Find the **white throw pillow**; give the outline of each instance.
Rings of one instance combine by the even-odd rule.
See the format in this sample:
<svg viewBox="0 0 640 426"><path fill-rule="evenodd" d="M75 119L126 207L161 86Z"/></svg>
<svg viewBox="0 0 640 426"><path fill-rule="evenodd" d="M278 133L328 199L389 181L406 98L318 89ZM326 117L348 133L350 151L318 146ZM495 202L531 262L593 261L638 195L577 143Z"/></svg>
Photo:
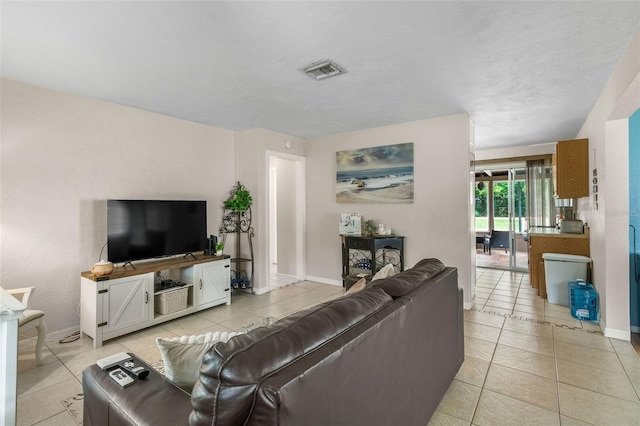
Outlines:
<svg viewBox="0 0 640 426"><path fill-rule="evenodd" d="M174 383L179 386L186 389L192 389L198 379L200 366L204 355L209 348L219 341L225 342L234 336L243 333L233 332L217 332L208 332L203 335L184 336L172 338L166 338L158 337L156 341L161 353L165 370L165 376Z"/></svg>
<svg viewBox="0 0 640 426"><path fill-rule="evenodd" d="M374 281L378 279L386 278L392 276L396 274L395 269L393 265L389 263L383 267L376 273L372 279L372 281Z"/></svg>

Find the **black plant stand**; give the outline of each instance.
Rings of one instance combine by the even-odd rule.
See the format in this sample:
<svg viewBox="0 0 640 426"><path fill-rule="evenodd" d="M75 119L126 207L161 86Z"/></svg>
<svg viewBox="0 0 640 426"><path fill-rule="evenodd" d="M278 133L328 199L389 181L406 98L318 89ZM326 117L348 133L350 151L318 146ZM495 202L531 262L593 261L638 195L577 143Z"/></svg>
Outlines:
<svg viewBox="0 0 640 426"><path fill-rule="evenodd" d="M227 245L227 236L232 235L235 239L235 254L231 258L231 289L249 289L253 294L254 259L252 241L254 234L254 230L251 224L251 207L243 211L234 211L223 207L223 219L219 231L223 244ZM243 185L239 182L230 192L232 198L238 189L245 189ZM242 249L244 239L247 245L248 251L243 254Z"/></svg>

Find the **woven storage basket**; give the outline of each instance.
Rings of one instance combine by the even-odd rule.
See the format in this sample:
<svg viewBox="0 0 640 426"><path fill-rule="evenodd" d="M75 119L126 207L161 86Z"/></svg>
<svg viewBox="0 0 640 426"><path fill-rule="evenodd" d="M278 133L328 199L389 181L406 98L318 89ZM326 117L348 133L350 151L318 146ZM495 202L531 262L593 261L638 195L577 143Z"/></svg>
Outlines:
<svg viewBox="0 0 640 426"><path fill-rule="evenodd" d="M154 295L154 312L161 314L168 314L182 310L187 308L188 287L178 289L169 291Z"/></svg>

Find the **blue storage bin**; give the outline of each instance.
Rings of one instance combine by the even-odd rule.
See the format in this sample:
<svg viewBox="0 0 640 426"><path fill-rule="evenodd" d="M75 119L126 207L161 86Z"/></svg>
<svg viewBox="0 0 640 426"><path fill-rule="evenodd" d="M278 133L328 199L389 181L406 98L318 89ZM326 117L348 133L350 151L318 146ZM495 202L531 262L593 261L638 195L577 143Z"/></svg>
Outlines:
<svg viewBox="0 0 640 426"><path fill-rule="evenodd" d="M571 315L578 320L593 321L597 321L599 317L598 294L592 284L580 280L569 282L569 300Z"/></svg>

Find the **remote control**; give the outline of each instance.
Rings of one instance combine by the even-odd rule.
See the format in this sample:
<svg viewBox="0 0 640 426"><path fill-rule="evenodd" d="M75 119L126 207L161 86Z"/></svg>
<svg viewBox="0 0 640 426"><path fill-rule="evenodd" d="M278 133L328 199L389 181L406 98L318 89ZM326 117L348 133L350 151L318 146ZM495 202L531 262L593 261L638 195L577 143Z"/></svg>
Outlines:
<svg viewBox="0 0 640 426"><path fill-rule="evenodd" d="M129 360L120 363L119 366L121 369L125 370L131 374L139 379L144 379L149 375L149 370L142 366L137 364L133 360Z"/></svg>
<svg viewBox="0 0 640 426"><path fill-rule="evenodd" d="M120 363L131 359L131 356L126 353L122 352L100 359L96 363L102 370L106 370L110 368L115 366Z"/></svg>
<svg viewBox="0 0 640 426"><path fill-rule="evenodd" d="M117 383L124 388L134 383L134 379L127 374L126 372L119 368L110 371L109 376Z"/></svg>

